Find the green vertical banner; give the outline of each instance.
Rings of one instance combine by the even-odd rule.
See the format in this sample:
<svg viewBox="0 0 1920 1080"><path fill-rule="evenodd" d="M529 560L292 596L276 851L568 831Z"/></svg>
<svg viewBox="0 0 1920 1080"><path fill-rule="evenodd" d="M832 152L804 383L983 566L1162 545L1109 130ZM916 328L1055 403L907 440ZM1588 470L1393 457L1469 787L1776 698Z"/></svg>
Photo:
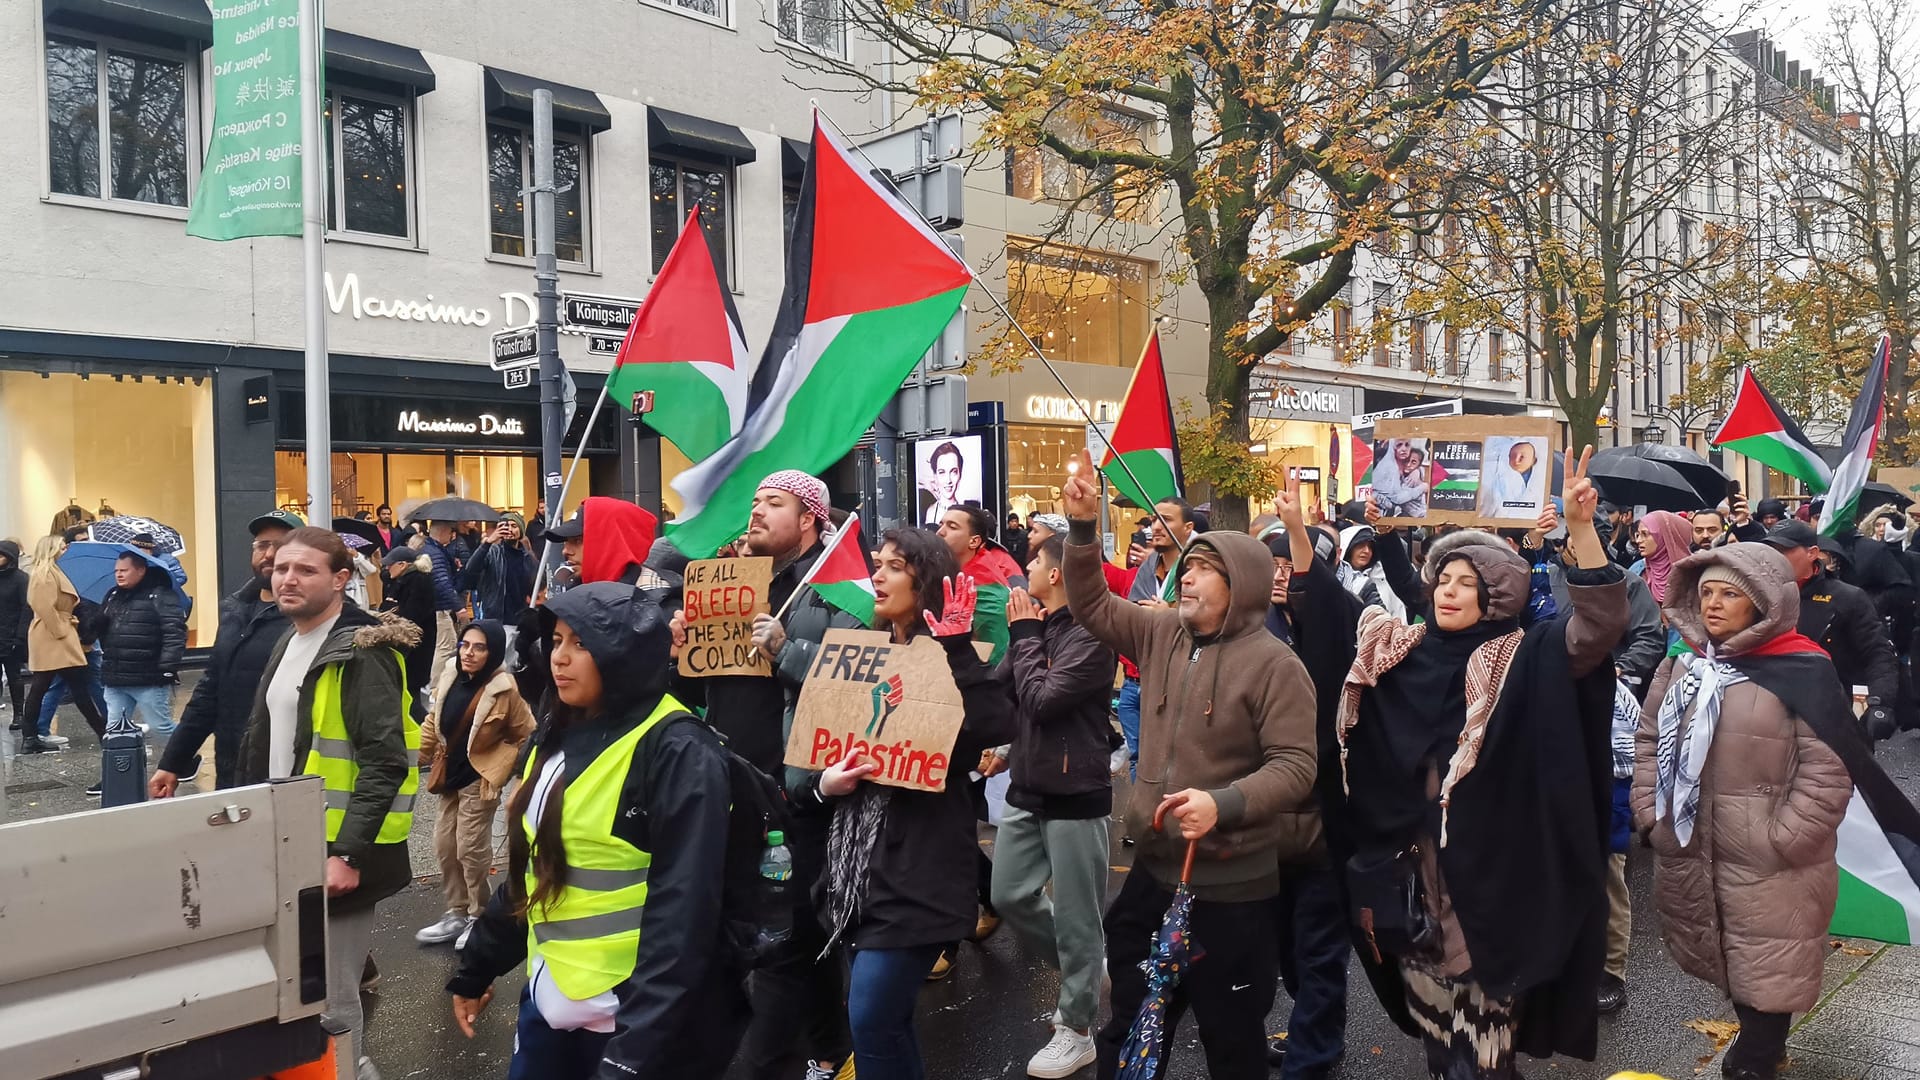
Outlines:
<svg viewBox="0 0 1920 1080"><path fill-rule="evenodd" d="M301 0L212 0L214 129L186 230L189 235L215 240L272 235L300 235L303 229L299 28Z"/></svg>

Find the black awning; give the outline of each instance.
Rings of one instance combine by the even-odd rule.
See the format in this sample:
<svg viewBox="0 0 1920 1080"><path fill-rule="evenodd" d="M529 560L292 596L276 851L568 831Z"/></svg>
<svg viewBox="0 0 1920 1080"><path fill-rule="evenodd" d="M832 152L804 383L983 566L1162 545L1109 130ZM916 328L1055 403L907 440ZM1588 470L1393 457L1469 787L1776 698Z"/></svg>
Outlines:
<svg viewBox="0 0 1920 1080"><path fill-rule="evenodd" d="M783 137L781 153L783 181L797 184L802 181L810 153L810 142Z"/></svg>
<svg viewBox="0 0 1920 1080"><path fill-rule="evenodd" d="M435 73L419 50L335 30L328 30L325 36L326 76L328 84L355 85L392 92L430 92L436 88Z"/></svg>
<svg viewBox="0 0 1920 1080"><path fill-rule="evenodd" d="M739 127L691 115L649 106L648 111L648 136L650 152L680 153L738 164L750 163L756 160L757 151Z"/></svg>
<svg viewBox="0 0 1920 1080"><path fill-rule="evenodd" d="M169 44L208 43L212 38L212 17L208 5L201 0L44 0L43 9L47 24L101 32L124 31L131 28L166 40Z"/></svg>
<svg viewBox="0 0 1920 1080"><path fill-rule="evenodd" d="M531 121L534 90L548 88L554 96L553 115L556 123L578 127L596 132L610 129L613 119L598 96L590 91L488 66L485 70L485 106L488 116Z"/></svg>

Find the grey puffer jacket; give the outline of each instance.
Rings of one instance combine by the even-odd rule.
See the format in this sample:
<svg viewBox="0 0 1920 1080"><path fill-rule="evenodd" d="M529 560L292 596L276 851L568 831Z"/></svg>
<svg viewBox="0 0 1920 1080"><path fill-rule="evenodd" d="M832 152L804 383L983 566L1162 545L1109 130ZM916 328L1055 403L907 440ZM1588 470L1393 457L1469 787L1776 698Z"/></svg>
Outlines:
<svg viewBox="0 0 1920 1080"><path fill-rule="evenodd" d="M1656 854L1655 900L1666 946L1682 969L1719 987L1736 1002L1767 1012L1802 1012L1817 1002L1837 892L1836 831L1851 797L1852 783L1841 758L1775 696L1750 680L1727 687L1700 783L1700 810L1688 846L1679 845L1670 818L1654 821L1660 707L1669 687L1683 675L1676 657L1666 659L1652 679L1637 735L1632 803L1635 830L1647 835ZM1721 656L1737 656L1796 629L1800 595L1786 559L1767 545L1738 543L1689 556L1675 565L1670 581L1669 623L1698 651L1708 642L1696 592L1702 571L1713 565L1731 566L1755 586L1759 620L1716 647ZM1679 736L1684 741L1691 719L1683 712Z"/></svg>

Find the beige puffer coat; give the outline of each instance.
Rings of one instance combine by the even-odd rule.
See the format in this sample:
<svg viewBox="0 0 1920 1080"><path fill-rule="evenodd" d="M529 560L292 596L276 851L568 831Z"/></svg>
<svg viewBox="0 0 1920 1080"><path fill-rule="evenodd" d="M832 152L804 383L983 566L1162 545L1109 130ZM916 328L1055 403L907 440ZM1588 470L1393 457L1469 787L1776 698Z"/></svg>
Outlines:
<svg viewBox="0 0 1920 1080"><path fill-rule="evenodd" d="M1656 856L1655 901L1666 946L1683 970L1718 986L1737 1002L1766 1012L1803 1012L1817 1002L1837 890L1836 831L1850 799L1852 782L1840 758L1776 697L1749 680L1728 687L1702 777L1699 815L1688 847L1678 846L1671 818L1654 822L1659 710L1668 687L1680 674L1675 658L1664 660L1651 682L1637 735L1632 805L1636 831L1648 833ZM1738 543L1689 556L1673 567L1666 613L1671 625L1699 651L1707 641L1699 610L1698 580L1708 565L1728 564L1755 586L1759 620L1719 646L1721 656L1745 652L1795 628L1800 600L1789 563L1775 549L1760 543ZM1685 739L1689 718L1682 716L1680 738Z"/></svg>

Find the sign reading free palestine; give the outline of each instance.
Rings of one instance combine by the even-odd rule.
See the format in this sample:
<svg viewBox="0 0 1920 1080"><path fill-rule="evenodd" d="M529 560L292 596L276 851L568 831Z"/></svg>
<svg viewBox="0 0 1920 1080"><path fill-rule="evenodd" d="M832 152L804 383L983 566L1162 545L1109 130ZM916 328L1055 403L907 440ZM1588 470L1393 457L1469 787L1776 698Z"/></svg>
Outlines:
<svg viewBox="0 0 1920 1080"><path fill-rule="evenodd" d="M216 240L272 235L300 235L303 225L299 27L301 0L212 0L214 129L186 230L189 235Z"/></svg>

